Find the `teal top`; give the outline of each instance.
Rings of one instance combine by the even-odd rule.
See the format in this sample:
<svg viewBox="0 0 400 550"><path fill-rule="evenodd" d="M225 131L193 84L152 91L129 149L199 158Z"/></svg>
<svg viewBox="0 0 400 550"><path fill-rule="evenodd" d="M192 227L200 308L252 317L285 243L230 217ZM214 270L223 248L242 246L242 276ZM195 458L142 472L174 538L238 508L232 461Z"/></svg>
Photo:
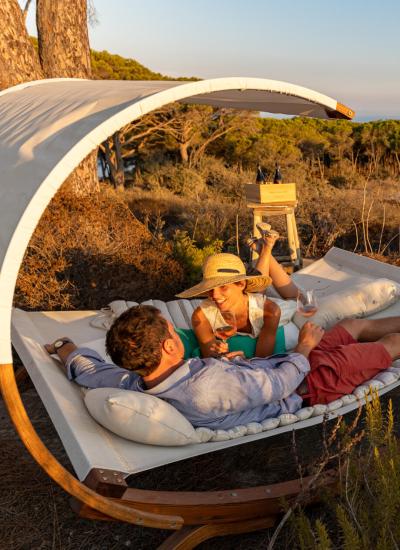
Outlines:
<svg viewBox="0 0 400 550"><path fill-rule="evenodd" d="M255 357L256 347L258 339L247 335L235 335L227 340L229 351L243 351L246 358L250 358ZM194 332L192 329L185 329L177 328L176 331L183 343L185 352L184 359L201 356L200 348ZM284 326L278 326L273 354L286 353Z"/></svg>

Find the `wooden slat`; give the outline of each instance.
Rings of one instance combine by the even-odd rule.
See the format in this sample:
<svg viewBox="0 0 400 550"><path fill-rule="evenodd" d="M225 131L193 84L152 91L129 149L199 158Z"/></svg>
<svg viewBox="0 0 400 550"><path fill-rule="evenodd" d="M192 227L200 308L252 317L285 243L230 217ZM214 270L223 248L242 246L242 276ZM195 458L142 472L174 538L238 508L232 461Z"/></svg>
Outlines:
<svg viewBox="0 0 400 550"><path fill-rule="evenodd" d="M184 492L176 491L153 491L131 488L127 488L120 497L121 502L129 506L157 514L169 514L178 515L184 519L186 525L196 525L208 523L213 524L236 521L240 521L262 517L275 516L281 512L282 498L289 502L295 498L302 490L306 491L314 481L314 477L310 476L302 480L298 479L270 485L243 489L233 489L221 491ZM337 480L337 472L331 469L322 476L318 483L318 487L332 486ZM99 519L103 519L95 512L86 507L78 507L74 506L80 516ZM102 493L112 495L113 488L107 489L107 483L103 480L99 480L98 486L93 488ZM85 482L93 483L94 476L90 474ZM122 490L121 486L116 490Z"/></svg>
<svg viewBox="0 0 400 550"><path fill-rule="evenodd" d="M194 527L185 526L181 530L174 533L159 546L157 550L189 550L197 546L201 543L213 537L228 535L235 535L270 528L276 523L276 518L272 517L268 517L242 522L238 522L226 524L214 525L206 525Z"/></svg>

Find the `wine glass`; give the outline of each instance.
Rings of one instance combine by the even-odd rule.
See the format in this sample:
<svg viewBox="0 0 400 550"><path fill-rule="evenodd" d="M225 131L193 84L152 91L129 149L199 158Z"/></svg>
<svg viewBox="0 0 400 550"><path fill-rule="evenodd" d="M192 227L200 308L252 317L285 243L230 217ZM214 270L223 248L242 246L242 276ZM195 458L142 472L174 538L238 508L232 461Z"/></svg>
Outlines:
<svg viewBox="0 0 400 550"><path fill-rule="evenodd" d="M237 331L237 325L235 313L232 311L223 311L225 312L220 312L222 316L225 323L222 325L214 326L213 330L215 337L223 342L225 342L231 337L235 335ZM216 318L214 324L216 324L218 316L217 312Z"/></svg>
<svg viewBox="0 0 400 550"><path fill-rule="evenodd" d="M315 292L314 290L307 290L305 291L299 291L297 298L297 312L301 315L305 317L312 317L316 312L318 307Z"/></svg>

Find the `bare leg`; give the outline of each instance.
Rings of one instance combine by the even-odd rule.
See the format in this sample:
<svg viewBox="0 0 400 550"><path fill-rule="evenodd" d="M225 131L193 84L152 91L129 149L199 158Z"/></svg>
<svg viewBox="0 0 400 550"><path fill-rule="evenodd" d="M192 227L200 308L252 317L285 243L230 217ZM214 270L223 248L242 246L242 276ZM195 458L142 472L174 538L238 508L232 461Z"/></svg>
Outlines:
<svg viewBox="0 0 400 550"><path fill-rule="evenodd" d="M276 238L272 237L266 237L265 242L256 265L257 270L264 275L270 276L274 287L284 299L296 298L298 294L298 289L289 276L273 256L272 251L273 245L275 244Z"/></svg>
<svg viewBox="0 0 400 550"><path fill-rule="evenodd" d="M390 334L396 333L400 333L400 316L396 317L390 317L376 320L360 319L348 319L341 322L340 325L344 327L353 337L355 339L361 342L371 342L379 340Z"/></svg>
<svg viewBox="0 0 400 550"><path fill-rule="evenodd" d="M293 299L297 298L299 290L290 277L283 268L271 254L269 270L269 274L272 280L273 284L275 288L282 297L286 299Z"/></svg>
<svg viewBox="0 0 400 550"><path fill-rule="evenodd" d="M393 334L388 334L379 339L378 342L382 343L394 361L400 357L400 333L391 333Z"/></svg>

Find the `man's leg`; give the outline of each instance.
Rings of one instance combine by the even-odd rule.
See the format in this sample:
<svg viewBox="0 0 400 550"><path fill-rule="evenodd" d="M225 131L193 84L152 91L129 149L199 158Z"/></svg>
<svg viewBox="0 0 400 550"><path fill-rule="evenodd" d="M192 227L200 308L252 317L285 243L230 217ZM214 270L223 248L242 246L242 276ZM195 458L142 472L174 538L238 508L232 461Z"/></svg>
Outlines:
<svg viewBox="0 0 400 550"><path fill-rule="evenodd" d="M376 341L382 344L385 348L393 360L400 359L400 333L392 333L384 336Z"/></svg>
<svg viewBox="0 0 400 550"><path fill-rule="evenodd" d="M348 319L339 323L354 339L360 342L372 342L380 340L385 336L395 333L400 333L400 317L390 317L376 320L360 319Z"/></svg>

